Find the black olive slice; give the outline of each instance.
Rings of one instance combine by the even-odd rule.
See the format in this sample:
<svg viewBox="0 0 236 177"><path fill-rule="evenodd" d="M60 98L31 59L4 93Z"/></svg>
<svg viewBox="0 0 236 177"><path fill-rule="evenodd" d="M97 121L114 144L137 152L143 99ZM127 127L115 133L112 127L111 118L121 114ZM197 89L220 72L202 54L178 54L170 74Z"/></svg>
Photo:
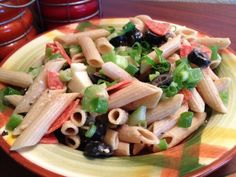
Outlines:
<svg viewBox="0 0 236 177"><path fill-rule="evenodd" d="M144 39L149 43L153 45L157 45L158 46L166 42L167 40L166 36L160 36L150 31L146 31L144 35L145 36Z"/></svg>
<svg viewBox="0 0 236 177"><path fill-rule="evenodd" d="M157 86L157 87L168 86L170 85L173 79L171 74L163 74L157 77L153 80L152 80L151 84Z"/></svg>
<svg viewBox="0 0 236 177"><path fill-rule="evenodd" d="M112 148L108 145L102 142L96 141L92 141L88 143L87 143L84 150L84 154L85 156L94 157L107 157L111 156L113 152Z"/></svg>
<svg viewBox="0 0 236 177"><path fill-rule="evenodd" d="M119 36L117 36L113 38L109 41L114 47L125 46L127 45L127 37L123 35Z"/></svg>
<svg viewBox="0 0 236 177"><path fill-rule="evenodd" d="M202 52L198 49L194 49L189 53L188 57L187 57L190 62L198 66L199 67L207 67L209 66L211 62L207 54L206 54Z"/></svg>

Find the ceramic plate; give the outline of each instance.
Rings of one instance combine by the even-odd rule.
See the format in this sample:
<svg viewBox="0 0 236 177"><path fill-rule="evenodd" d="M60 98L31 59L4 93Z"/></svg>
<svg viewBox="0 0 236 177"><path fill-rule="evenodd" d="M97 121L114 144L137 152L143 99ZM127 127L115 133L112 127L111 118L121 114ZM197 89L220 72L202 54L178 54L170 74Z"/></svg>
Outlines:
<svg viewBox="0 0 236 177"><path fill-rule="evenodd" d="M81 152L62 145L51 145L41 144L23 151L18 152L9 152L9 146L13 143L14 139L10 134L0 138L0 143L4 150L21 164L42 175L53 176L78 176L89 177L93 176L110 177L151 177L180 176L198 174L198 175L207 174L218 167L225 163L232 158L236 141L236 116L235 112L236 104L236 86L231 84L229 91L228 111L227 114L219 114L213 113L208 122L182 143L175 147L165 151L158 153L133 157L113 157L105 159L98 159L90 160L85 158ZM44 53L46 43L53 40L55 36L62 34L62 32L73 32L78 24L71 24L46 33L35 39L18 50L7 59L2 65L3 68L23 71L27 71L30 66L36 66L41 64ZM236 84L236 57L231 50L226 49L221 51L223 61L218 71L220 76L227 76L232 78L232 82ZM129 21L125 18L120 19L116 18L114 19L104 19L90 22L96 25L109 25L122 26ZM0 115L0 122L4 122L11 113L11 109L5 109ZM4 126L0 130L2 131Z"/></svg>

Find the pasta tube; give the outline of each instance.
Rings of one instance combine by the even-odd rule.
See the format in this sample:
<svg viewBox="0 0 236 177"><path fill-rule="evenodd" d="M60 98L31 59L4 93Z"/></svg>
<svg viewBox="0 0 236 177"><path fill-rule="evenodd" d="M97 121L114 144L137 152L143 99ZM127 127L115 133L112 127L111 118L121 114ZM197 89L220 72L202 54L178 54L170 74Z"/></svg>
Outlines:
<svg viewBox="0 0 236 177"><path fill-rule="evenodd" d="M73 63L83 63L85 60L83 53L79 53L74 55L71 57L72 64Z"/></svg>
<svg viewBox="0 0 236 177"><path fill-rule="evenodd" d="M204 101L198 92L194 87L191 91L191 97L189 101L188 101L190 109L191 110L195 112L204 112L205 108L205 103Z"/></svg>
<svg viewBox="0 0 236 177"><path fill-rule="evenodd" d="M214 82L214 83L219 93L220 92L226 90L229 86L231 82L231 78L227 77L223 77L215 81Z"/></svg>
<svg viewBox="0 0 236 177"><path fill-rule="evenodd" d="M163 134L164 135L160 138L162 139L166 139L166 140L168 144L168 148L170 148L178 144L179 143L196 130L203 124L206 117L206 113L195 113L193 118L192 121L191 127L187 128L181 128L177 126L176 126Z"/></svg>
<svg viewBox="0 0 236 177"><path fill-rule="evenodd" d="M6 95L4 98L14 106L17 106L20 102L23 97L22 95Z"/></svg>
<svg viewBox="0 0 236 177"><path fill-rule="evenodd" d="M47 87L46 82L46 76L48 71L58 71L61 69L65 62L64 60L53 60L46 63L46 64L43 70L35 79L33 83L29 88L19 104L17 106L14 111L14 113L21 113L28 112L33 103L37 100L42 93Z"/></svg>
<svg viewBox="0 0 236 177"><path fill-rule="evenodd" d="M128 143L123 142L119 142L118 147L114 152L113 154L116 156L130 156L130 144Z"/></svg>
<svg viewBox="0 0 236 177"><path fill-rule="evenodd" d="M129 126L125 124L126 125L122 125L122 126L118 131L118 136L120 141L131 143L136 143L153 144L157 144L159 143L159 139L157 138L155 134L154 134L150 131L142 127L134 126Z"/></svg>
<svg viewBox="0 0 236 177"><path fill-rule="evenodd" d="M57 118L65 109L78 95L77 93L64 93L59 95L45 106L43 110L41 110L41 113L34 116L37 116L30 126L27 127L16 140L13 144L11 148L11 150L17 150L25 147L32 146L38 143L43 136L44 136L48 129Z"/></svg>
<svg viewBox="0 0 236 177"><path fill-rule="evenodd" d="M112 109L108 114L108 119L110 123L117 125L121 125L126 123L128 119L128 113L124 110L120 108L115 108L117 109Z"/></svg>
<svg viewBox="0 0 236 177"><path fill-rule="evenodd" d="M145 144L134 144L132 154L135 155L139 154L145 147Z"/></svg>
<svg viewBox="0 0 236 177"><path fill-rule="evenodd" d="M71 122L73 122L76 126L81 127L84 125L87 119L87 113L80 107L82 106L78 106L75 110L74 112L70 117Z"/></svg>
<svg viewBox="0 0 236 177"><path fill-rule="evenodd" d="M203 78L197 85L197 89L205 102L205 103L209 105L210 107L218 112L222 113L226 113L227 111L227 109L221 99L218 91L213 81L209 75L206 69L202 69L202 72Z"/></svg>
<svg viewBox="0 0 236 177"><path fill-rule="evenodd" d="M173 114L180 108L183 101L183 96L184 95L180 94L175 95L175 96L164 101L159 102L159 104L153 109L148 110L147 113L147 123L150 124L158 120L160 120L168 116Z"/></svg>
<svg viewBox="0 0 236 177"><path fill-rule="evenodd" d="M143 14L135 16L135 18L138 18L144 22L147 20L152 20L152 18L151 17L147 15L141 15Z"/></svg>
<svg viewBox="0 0 236 177"><path fill-rule="evenodd" d="M65 141L66 145L74 149L76 149L80 146L81 140L80 142L80 137L75 135L71 135L73 136L67 136L65 137Z"/></svg>
<svg viewBox="0 0 236 177"><path fill-rule="evenodd" d="M91 66L96 68L100 68L104 62L103 61L100 54L99 53L92 39L88 37L84 36L78 38L78 41L82 49L82 51L86 59L87 63Z"/></svg>
<svg viewBox="0 0 236 177"><path fill-rule="evenodd" d="M28 88L33 82L33 79L31 75L24 72L16 71L7 70L2 68L0 68L0 82L7 84L16 86L24 88Z"/></svg>
<svg viewBox="0 0 236 177"><path fill-rule="evenodd" d="M62 125L61 130L62 134L69 136L74 136L78 134L79 130L78 127L71 121L69 120L67 121Z"/></svg>
<svg viewBox="0 0 236 177"><path fill-rule="evenodd" d="M97 30L92 30L78 33L62 35L61 36L57 36L54 40L59 42L63 44L69 44L67 45L74 44L79 44L78 39L79 38L83 36L89 37L94 40L95 39L102 37L106 37L110 34L107 30L103 29L95 29Z"/></svg>
<svg viewBox="0 0 236 177"><path fill-rule="evenodd" d="M130 103L145 97L152 94L156 93L156 89L154 89L148 86L144 83L138 81L134 81L124 88L110 95L109 100L109 109L118 108L126 105Z"/></svg>
<svg viewBox="0 0 236 177"><path fill-rule="evenodd" d="M105 75L110 78L114 80L120 81L131 80L134 78L127 72L115 64L111 62L107 62L102 65L102 69L104 74Z"/></svg>
<svg viewBox="0 0 236 177"><path fill-rule="evenodd" d="M199 38L198 38L195 40L199 43L209 47L216 46L220 49L223 49L228 47L231 43L230 39L228 38L221 38L205 37L201 37Z"/></svg>
<svg viewBox="0 0 236 177"><path fill-rule="evenodd" d="M111 129L107 129L107 131L104 138L105 143L106 143L111 146L113 150L119 149L118 148L119 141L118 136L118 132Z"/></svg>
<svg viewBox="0 0 236 177"><path fill-rule="evenodd" d="M114 48L110 43L107 38L103 37L99 38L95 41L96 46L98 50L101 54L105 54L111 52Z"/></svg>

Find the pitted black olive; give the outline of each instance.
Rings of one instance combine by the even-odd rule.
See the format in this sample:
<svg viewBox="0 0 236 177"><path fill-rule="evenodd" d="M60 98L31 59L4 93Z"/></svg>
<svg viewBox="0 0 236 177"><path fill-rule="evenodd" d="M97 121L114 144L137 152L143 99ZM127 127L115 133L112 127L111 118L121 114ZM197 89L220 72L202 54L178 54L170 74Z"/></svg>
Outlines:
<svg viewBox="0 0 236 177"><path fill-rule="evenodd" d="M117 36L113 38L109 41L114 47L125 46L127 45L127 37L124 35L120 35L122 36Z"/></svg>
<svg viewBox="0 0 236 177"><path fill-rule="evenodd" d="M84 154L85 156L94 157L107 157L111 156L113 152L112 148L108 145L102 142L96 141L92 141L88 143L87 144L84 149Z"/></svg>
<svg viewBox="0 0 236 177"><path fill-rule="evenodd" d="M191 53L189 53L188 57L187 57L190 62L198 66L199 67L207 67L209 66L211 62L207 54L206 54L202 52L198 49L193 49Z"/></svg>
<svg viewBox="0 0 236 177"><path fill-rule="evenodd" d="M99 141L103 140L106 133L107 128L107 124L103 122L97 122L95 123L96 127L96 131L92 137L91 139L94 140Z"/></svg>
<svg viewBox="0 0 236 177"><path fill-rule="evenodd" d="M163 74L157 77L153 80L152 80L151 84L157 86L157 87L168 86L170 85L173 79L171 74Z"/></svg>
<svg viewBox="0 0 236 177"><path fill-rule="evenodd" d="M157 45L158 46L166 42L167 40L166 36L160 36L150 31L146 31L144 35L145 36L144 39L149 43L153 45Z"/></svg>
<svg viewBox="0 0 236 177"><path fill-rule="evenodd" d="M134 45L135 42L141 42L143 38L143 36L142 32L135 28L133 30L126 33L125 32L126 39L127 37L127 42L128 46L130 46Z"/></svg>

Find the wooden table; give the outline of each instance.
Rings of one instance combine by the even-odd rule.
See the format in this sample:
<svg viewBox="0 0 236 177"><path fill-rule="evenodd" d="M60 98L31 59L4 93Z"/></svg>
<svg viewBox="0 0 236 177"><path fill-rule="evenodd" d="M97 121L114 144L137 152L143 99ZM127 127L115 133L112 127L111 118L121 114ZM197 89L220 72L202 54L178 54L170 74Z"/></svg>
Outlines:
<svg viewBox="0 0 236 177"><path fill-rule="evenodd" d="M236 50L236 5L208 4L180 3L171 3L150 1L128 0L104 0L102 4L103 17L126 17L133 16L139 14L147 14L154 18L168 21L195 28L208 33L215 36L224 37L230 37L232 43L231 47ZM21 176L28 177L33 177L37 175L24 168L20 165L15 162L11 159L0 149L0 176L5 177L17 177ZM208 177L221 177L227 175L231 173L236 172L236 156L230 162L214 172Z"/></svg>

